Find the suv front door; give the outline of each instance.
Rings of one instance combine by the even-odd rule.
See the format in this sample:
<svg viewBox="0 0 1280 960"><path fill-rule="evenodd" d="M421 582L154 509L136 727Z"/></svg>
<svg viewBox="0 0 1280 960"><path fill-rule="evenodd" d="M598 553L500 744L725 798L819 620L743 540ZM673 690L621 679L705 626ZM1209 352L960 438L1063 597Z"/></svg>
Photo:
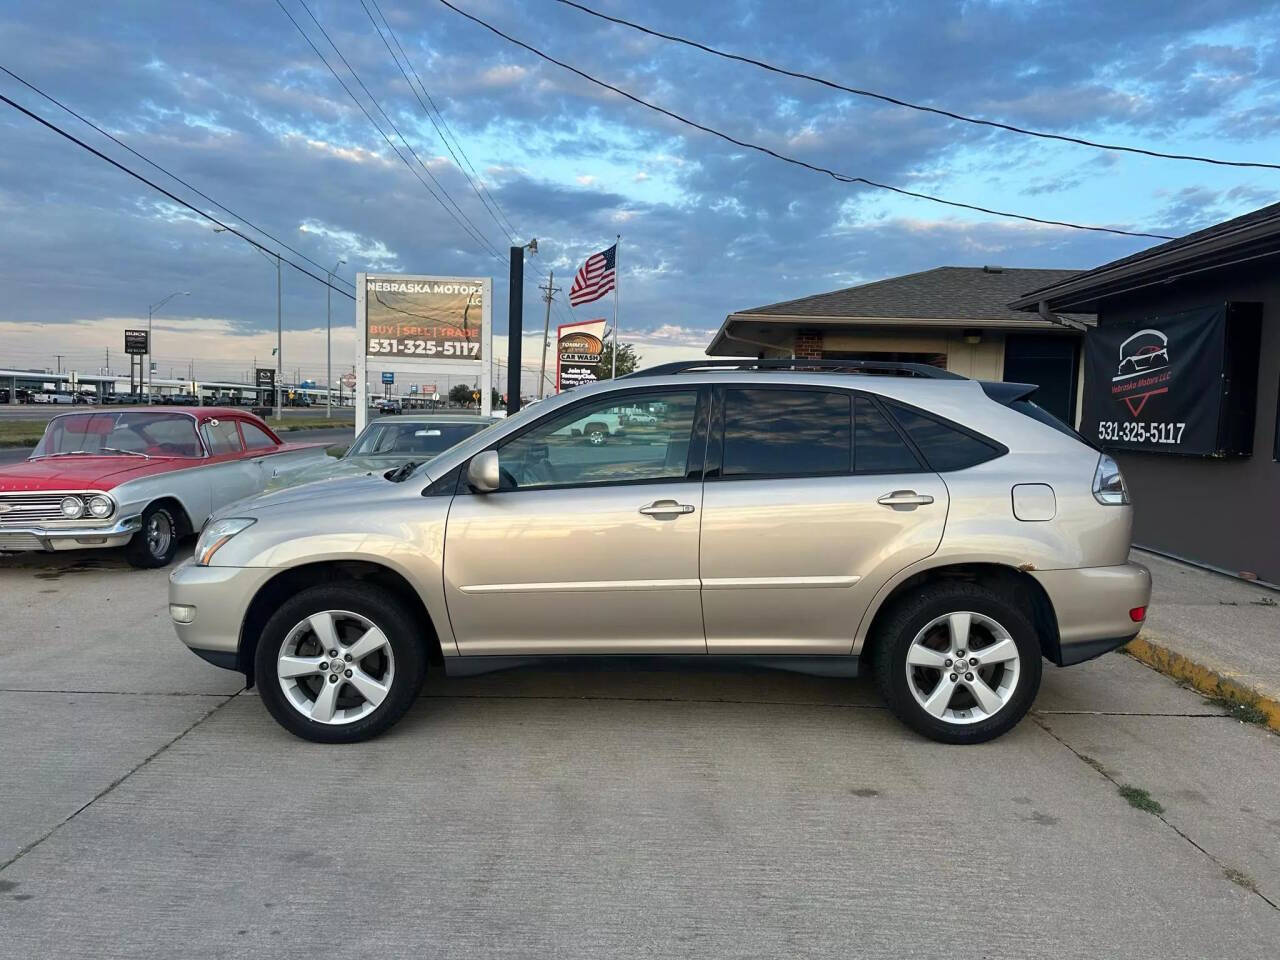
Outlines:
<svg viewBox="0 0 1280 960"><path fill-rule="evenodd" d="M940 477L923 466L900 433L871 398L843 390L750 385L719 388L714 395L707 460L700 557L706 639L709 653L810 655L849 654L862 615L885 576L931 554L940 542L948 505L947 489Z"/></svg>
<svg viewBox="0 0 1280 960"><path fill-rule="evenodd" d="M448 611L459 650L464 655L677 653L706 653L699 592L698 557L702 502L701 461L709 392L695 387L619 391L546 416L497 445L502 475L499 490L484 495L461 489L452 502L446 528L444 575ZM690 448L696 449L697 469L689 475Z"/></svg>

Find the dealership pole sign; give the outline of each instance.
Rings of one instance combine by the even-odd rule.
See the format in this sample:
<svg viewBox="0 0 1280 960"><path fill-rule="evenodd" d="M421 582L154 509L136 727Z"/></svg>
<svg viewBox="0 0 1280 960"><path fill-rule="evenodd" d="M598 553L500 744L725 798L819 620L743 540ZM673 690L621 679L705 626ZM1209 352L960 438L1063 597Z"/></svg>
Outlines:
<svg viewBox="0 0 1280 960"><path fill-rule="evenodd" d="M148 353L148 330L126 329L124 333L124 350L127 355L144 355Z"/></svg>
<svg viewBox="0 0 1280 960"><path fill-rule="evenodd" d="M1227 439L1232 432L1226 404L1232 366L1233 338L1228 336L1229 305L1218 305L1128 324L1110 324L1089 330L1086 336L1084 405L1081 426L1082 435L1108 449L1209 456L1238 452Z"/></svg>
<svg viewBox="0 0 1280 960"><path fill-rule="evenodd" d="M357 274L356 430L362 429L367 420L367 399L372 378L381 372L383 383L393 383L396 372L404 375L402 382L419 382L443 377L470 378L481 394L481 413L490 414L492 333L492 278L482 277L362 274Z"/></svg>
<svg viewBox="0 0 1280 960"><path fill-rule="evenodd" d="M560 392L583 384L597 382L599 378L597 371L603 349L603 341L606 323L603 318L589 321L560 325L557 330L557 363L556 390Z"/></svg>

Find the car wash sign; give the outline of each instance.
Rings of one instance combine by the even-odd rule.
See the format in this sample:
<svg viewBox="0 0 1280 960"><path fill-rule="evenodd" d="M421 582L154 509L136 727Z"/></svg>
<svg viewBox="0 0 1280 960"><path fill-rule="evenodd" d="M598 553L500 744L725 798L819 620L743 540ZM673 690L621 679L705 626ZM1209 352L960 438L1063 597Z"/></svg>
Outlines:
<svg viewBox="0 0 1280 960"><path fill-rule="evenodd" d="M1154 318L1139 323L1101 326L1087 332L1085 348L1085 391L1081 432L1105 448L1196 455L1221 454L1220 425L1223 409L1228 307L1217 306Z"/></svg>
<svg viewBox="0 0 1280 960"><path fill-rule="evenodd" d="M605 323L602 319L558 326L557 334L557 391L563 391L583 384L596 382L599 378L597 372L604 346Z"/></svg>

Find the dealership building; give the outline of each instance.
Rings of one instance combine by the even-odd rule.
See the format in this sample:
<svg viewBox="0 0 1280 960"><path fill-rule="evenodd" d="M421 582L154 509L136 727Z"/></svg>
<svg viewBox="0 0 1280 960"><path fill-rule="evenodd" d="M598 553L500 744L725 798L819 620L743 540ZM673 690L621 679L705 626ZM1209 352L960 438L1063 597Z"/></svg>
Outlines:
<svg viewBox="0 0 1280 960"><path fill-rule="evenodd" d="M1280 204L1276 204L1076 275L1052 282L1011 302L1013 308L1035 317L1047 313L1086 314L1096 318L1096 329L1089 331L1081 431L1115 455L1129 484L1135 505L1134 542L1158 552L1275 585L1280 583L1280 314Z"/></svg>
<svg viewBox="0 0 1280 960"><path fill-rule="evenodd" d="M1023 293L1074 277L1079 271L986 267L944 267L796 299L737 311L728 315L705 352L713 356L765 356L922 362L978 379L1036 383L1040 388L1037 401L1066 421L1074 423L1079 409L1082 332L1094 317L1070 315L1043 318L1010 309L1009 303Z"/></svg>

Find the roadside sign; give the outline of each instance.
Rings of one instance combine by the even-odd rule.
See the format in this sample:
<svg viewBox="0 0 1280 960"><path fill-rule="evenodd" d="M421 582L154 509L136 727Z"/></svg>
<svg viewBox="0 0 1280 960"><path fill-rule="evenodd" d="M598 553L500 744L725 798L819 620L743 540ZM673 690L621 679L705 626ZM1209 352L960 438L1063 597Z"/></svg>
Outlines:
<svg viewBox="0 0 1280 960"><path fill-rule="evenodd" d="M148 332L145 330L127 329L124 331L125 341L125 353L129 355L145 355L148 351Z"/></svg>
<svg viewBox="0 0 1280 960"><path fill-rule="evenodd" d="M481 400L481 393L478 391L473 391L471 396L473 400Z"/></svg>
<svg viewBox="0 0 1280 960"><path fill-rule="evenodd" d="M432 402L438 402L440 399L440 394L437 392L432 392L431 397Z"/></svg>
<svg viewBox="0 0 1280 960"><path fill-rule="evenodd" d="M381 382L384 384L393 384L395 381L395 374L391 371L383 371L381 374Z"/></svg>
<svg viewBox="0 0 1280 960"><path fill-rule="evenodd" d="M274 389L276 371L272 368L255 368L255 380L256 386L260 389Z"/></svg>
<svg viewBox="0 0 1280 960"><path fill-rule="evenodd" d="M419 386L415 384L416 385L411 385L410 389L410 393L416 395L419 391Z"/></svg>
<svg viewBox="0 0 1280 960"><path fill-rule="evenodd" d="M342 376L340 381L342 385L349 389L354 389L356 385L357 381L356 375L353 373L347 373Z"/></svg>
<svg viewBox="0 0 1280 960"><path fill-rule="evenodd" d="M426 394L435 394L437 391L437 384L433 383L422 385L422 392Z"/></svg>

